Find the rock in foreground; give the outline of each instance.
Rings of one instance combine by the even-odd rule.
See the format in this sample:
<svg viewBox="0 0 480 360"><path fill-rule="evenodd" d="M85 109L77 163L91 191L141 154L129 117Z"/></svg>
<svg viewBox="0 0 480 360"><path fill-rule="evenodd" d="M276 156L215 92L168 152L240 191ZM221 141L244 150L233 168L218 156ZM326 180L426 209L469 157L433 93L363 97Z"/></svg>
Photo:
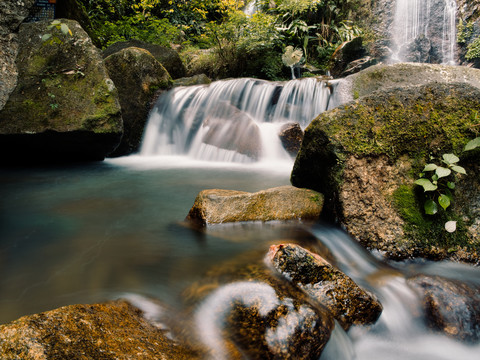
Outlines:
<svg viewBox="0 0 480 360"><path fill-rule="evenodd" d="M290 186L284 186L253 193L230 190L222 190L218 189L204 190L199 193L186 219L187 220L202 225L247 221L297 220L313 220L318 219L321 213L323 204L323 195L314 191L306 189L301 189Z"/></svg>
<svg viewBox="0 0 480 360"><path fill-rule="evenodd" d="M0 326L0 358L4 360L45 360L86 359L169 359L173 360L182 359L200 359L199 355L190 349L182 346L167 338L163 331L153 325L143 318L141 310L124 301L117 301L102 304L88 305L72 305L39 314L24 317L5 325Z"/></svg>
<svg viewBox="0 0 480 360"><path fill-rule="evenodd" d="M16 60L19 73L18 83L0 114L0 157L3 162L15 162L20 161L43 162L86 160L101 160L115 149L121 138L123 126L116 88L107 73L98 49L94 47L89 37L76 21L60 20L71 30L72 34L64 34L55 28L48 29L49 22L43 22L22 24L19 34L19 52ZM42 34L52 34L51 40L41 41Z"/></svg>

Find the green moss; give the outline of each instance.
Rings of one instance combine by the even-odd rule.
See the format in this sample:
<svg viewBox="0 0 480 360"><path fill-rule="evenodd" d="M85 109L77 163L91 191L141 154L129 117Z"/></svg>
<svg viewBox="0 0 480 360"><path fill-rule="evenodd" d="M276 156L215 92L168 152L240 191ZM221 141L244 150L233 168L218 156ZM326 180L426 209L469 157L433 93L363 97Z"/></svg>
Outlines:
<svg viewBox="0 0 480 360"><path fill-rule="evenodd" d="M423 209L424 196L422 191L417 193L414 186L401 185L393 194L394 203L402 218L405 222L404 231L407 246L415 249L415 251L425 255L432 256L432 248L439 249L445 253L453 252L463 248L469 250L478 250L474 245L470 244L466 229L469 224L465 224L462 217L450 210L446 211L441 211L437 214L433 216L424 214ZM444 227L445 223L450 220L457 221L457 230L452 233L447 232Z"/></svg>

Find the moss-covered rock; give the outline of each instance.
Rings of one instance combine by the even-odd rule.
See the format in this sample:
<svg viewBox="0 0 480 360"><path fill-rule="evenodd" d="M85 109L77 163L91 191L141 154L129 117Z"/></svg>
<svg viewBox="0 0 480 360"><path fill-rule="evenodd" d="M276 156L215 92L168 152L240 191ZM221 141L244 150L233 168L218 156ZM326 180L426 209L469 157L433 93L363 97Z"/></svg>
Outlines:
<svg viewBox="0 0 480 360"><path fill-rule="evenodd" d="M20 49L16 60L19 72L18 84L0 114L0 153L3 161L40 161L45 162L83 160L100 160L115 149L121 138L123 127L117 91L104 66L100 53L93 45L89 37L76 21L61 20L73 33L65 35L57 29L48 29L49 22L28 23L21 26L19 34ZM45 34L52 34L50 41L42 41L41 36Z"/></svg>
<svg viewBox="0 0 480 360"><path fill-rule="evenodd" d="M323 204L323 195L314 191L306 189L301 189L290 186L283 186L262 191L255 193L251 193L239 191L214 189L215 190L204 190L199 193L186 219L200 225L247 221L297 220L314 220L318 219L321 213Z"/></svg>
<svg viewBox="0 0 480 360"><path fill-rule="evenodd" d="M460 177L455 192L461 197L464 187L470 189L469 196L464 203L454 200L454 206L436 216L424 215L423 210L423 192L413 185L428 158L450 152L460 154L465 144L476 135L480 121L480 89L465 83L442 84L432 83L424 85L379 90L336 109L322 114L309 125L292 173L291 180L294 186L310 188L325 194L325 209L323 214L340 220L351 235L369 248L382 250L391 258L403 258L413 256L423 256L433 258L455 258L467 261L477 262L480 246L478 227L474 225L477 218L471 209L478 209L480 200L479 177L475 166L479 157L478 152L464 158L462 165L466 167L468 176ZM459 227L455 233L446 232L443 225L447 219L458 220Z"/></svg>
<svg viewBox="0 0 480 360"><path fill-rule="evenodd" d="M182 359L201 359L200 355L195 351L170 339L164 331L147 320L143 315L142 311L124 300L91 305L72 305L42 313L23 317L10 323L0 326L0 358L6 360L53 360L76 359Z"/></svg>
<svg viewBox="0 0 480 360"><path fill-rule="evenodd" d="M158 45L148 43L138 40L129 40L115 43L103 50L103 56L107 57L126 48L135 47L144 49L150 52L165 68L173 79L181 78L186 76L186 69L178 53L173 49Z"/></svg>
<svg viewBox="0 0 480 360"><path fill-rule="evenodd" d="M109 156L118 156L127 155L137 151L140 146L144 129L155 93L158 90L171 88L172 82L171 77L164 67L146 50L134 47L130 47L115 53L104 59L109 75L118 90L124 127L124 132L121 143L114 152Z"/></svg>

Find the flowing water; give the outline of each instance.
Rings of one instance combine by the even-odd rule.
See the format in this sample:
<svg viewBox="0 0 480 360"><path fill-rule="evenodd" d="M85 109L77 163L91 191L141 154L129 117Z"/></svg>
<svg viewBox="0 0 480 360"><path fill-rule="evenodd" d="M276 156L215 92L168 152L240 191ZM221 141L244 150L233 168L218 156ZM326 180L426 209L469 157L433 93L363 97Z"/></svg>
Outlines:
<svg viewBox="0 0 480 360"><path fill-rule="evenodd" d="M455 61L456 37L456 0L397 0L396 4L392 35L392 41L394 45L392 59L396 61L426 62L430 62L454 65Z"/></svg>

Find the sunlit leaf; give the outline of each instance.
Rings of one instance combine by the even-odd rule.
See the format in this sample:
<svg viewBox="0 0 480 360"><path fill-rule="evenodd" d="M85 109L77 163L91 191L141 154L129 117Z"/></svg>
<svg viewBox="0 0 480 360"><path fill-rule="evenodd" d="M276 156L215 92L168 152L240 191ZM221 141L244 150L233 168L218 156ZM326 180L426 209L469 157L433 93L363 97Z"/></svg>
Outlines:
<svg viewBox="0 0 480 360"><path fill-rule="evenodd" d="M425 192L430 191L435 191L437 188L437 186L433 184L430 180L426 179L419 179L415 181L415 184L419 185L423 187Z"/></svg>
<svg viewBox="0 0 480 360"><path fill-rule="evenodd" d="M435 169L435 174L440 178L449 176L451 174L451 170L447 168L441 167L437 167L436 171Z"/></svg>
<svg viewBox="0 0 480 360"><path fill-rule="evenodd" d="M61 32L65 35L69 34L70 30L68 26L66 24L62 23L60 27Z"/></svg>
<svg viewBox="0 0 480 360"><path fill-rule="evenodd" d="M449 221L445 223L445 230L450 233L452 233L456 231L456 227L457 223L456 221Z"/></svg>
<svg viewBox="0 0 480 360"><path fill-rule="evenodd" d="M438 202L443 209L445 210L451 205L450 198L446 195L443 194L439 196L438 201Z"/></svg>
<svg viewBox="0 0 480 360"><path fill-rule="evenodd" d="M427 164L424 168L423 171L432 171L436 170L438 166L436 164L430 163L431 164Z"/></svg>
<svg viewBox="0 0 480 360"><path fill-rule="evenodd" d="M455 155L450 153L448 154L443 154L443 156L442 156L445 163L449 165L452 164L456 163L461 160Z"/></svg>
<svg viewBox="0 0 480 360"><path fill-rule="evenodd" d="M46 41L50 39L52 36L52 34L44 34L41 38L42 41Z"/></svg>
<svg viewBox="0 0 480 360"><path fill-rule="evenodd" d="M469 151L474 149L478 147L480 147L480 137L478 137L472 140L467 143L464 149L464 151Z"/></svg>
<svg viewBox="0 0 480 360"><path fill-rule="evenodd" d="M454 188L455 190L455 183L453 182L447 182L447 186L448 188L453 190Z"/></svg>
<svg viewBox="0 0 480 360"><path fill-rule="evenodd" d="M453 165L452 167L451 165L451 169L456 172L461 174L465 174L466 176L466 170L462 167L457 165Z"/></svg>
<svg viewBox="0 0 480 360"><path fill-rule="evenodd" d="M425 213L429 215L434 215L438 212L438 208L436 203L432 200L431 201L430 199L425 202L424 207Z"/></svg>

